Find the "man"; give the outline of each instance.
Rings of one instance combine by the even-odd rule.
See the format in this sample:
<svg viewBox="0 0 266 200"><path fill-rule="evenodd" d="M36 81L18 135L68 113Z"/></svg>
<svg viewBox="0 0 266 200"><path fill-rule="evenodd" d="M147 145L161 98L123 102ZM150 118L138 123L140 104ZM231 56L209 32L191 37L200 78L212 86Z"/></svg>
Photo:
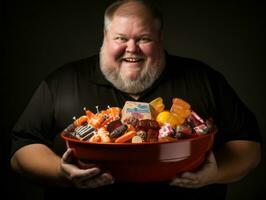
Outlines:
<svg viewBox="0 0 266 200"><path fill-rule="evenodd" d="M162 19L157 10L141 1L118 1L108 7L105 14L104 38L100 56L96 56L68 64L52 73L39 87L25 111L14 128L11 165L16 171L44 184L50 187L55 187L54 192L59 192L65 187L64 193L68 198L72 194L76 195L107 194L121 194L126 193L135 197L141 194L151 197L161 193L168 195L176 194L178 198L194 199L206 197L214 199L224 199L226 188L224 184L239 180L257 166L260 161L260 137L256 119L239 99L220 73L195 60L168 55L164 50L162 43ZM220 129L215 139L213 151L209 153L203 166L195 172L186 172L179 175L170 182L164 183L137 184L131 183L117 183L110 173L102 173L100 168L79 169L73 162L73 152L70 148L60 157L55 151L61 146L55 142L58 134L71 123L71 117L80 115L84 106L91 110L97 105L104 110L108 105L122 107L127 100L134 100L148 102L160 96L165 100L166 107L170 108L172 98L177 97L183 98L190 103L195 111L205 118L212 116ZM76 188L89 190L76 190Z"/></svg>

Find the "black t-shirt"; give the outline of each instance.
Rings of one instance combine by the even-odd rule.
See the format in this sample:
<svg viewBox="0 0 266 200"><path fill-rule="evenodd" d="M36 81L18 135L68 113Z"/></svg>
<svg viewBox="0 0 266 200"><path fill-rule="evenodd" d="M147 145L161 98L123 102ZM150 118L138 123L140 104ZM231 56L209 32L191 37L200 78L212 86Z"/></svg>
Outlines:
<svg viewBox="0 0 266 200"><path fill-rule="evenodd" d="M84 114L84 107L96 113L95 106L99 106L100 111L110 106L117 106L122 108L126 100L135 100L127 94L118 90L109 82L104 77L99 67L99 57L95 56L67 64L51 74L42 82L15 126L13 130L12 148L11 155L20 148L26 145L36 143L43 143L55 150L58 154L62 154L66 148L63 141L58 137L60 132L73 122L73 116L77 117ZM144 92L138 100L144 102L149 102L158 97L163 98L166 109L170 109L173 97L178 97L183 99L189 103L194 111L204 119L211 117L213 118L218 128L218 132L215 137L214 150L226 141L235 140L244 140L261 141L259 130L256 119L254 116L237 96L234 91L221 74L208 66L198 61L191 59L173 56L166 54L166 67L162 74L149 89ZM164 183L156 184L121 184L117 184L93 190L85 191L89 194L94 192L100 195L105 193L104 192L120 190L138 193L138 188L151 194L157 192L170 193L175 192L180 195L184 192L184 196L194 195L199 196L201 192L206 195L205 192L210 192L218 196L225 191L225 185L214 185L195 190L174 188ZM72 190L67 189L68 193ZM58 189L56 191L62 191Z"/></svg>

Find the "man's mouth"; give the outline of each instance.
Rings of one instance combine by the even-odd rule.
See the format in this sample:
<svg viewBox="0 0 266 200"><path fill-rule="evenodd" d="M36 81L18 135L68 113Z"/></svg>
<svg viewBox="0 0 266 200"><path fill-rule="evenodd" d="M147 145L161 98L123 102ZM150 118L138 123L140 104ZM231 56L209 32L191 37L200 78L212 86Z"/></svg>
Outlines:
<svg viewBox="0 0 266 200"><path fill-rule="evenodd" d="M141 58L131 57L125 57L127 58L122 58L122 61L133 63L141 62L145 59Z"/></svg>

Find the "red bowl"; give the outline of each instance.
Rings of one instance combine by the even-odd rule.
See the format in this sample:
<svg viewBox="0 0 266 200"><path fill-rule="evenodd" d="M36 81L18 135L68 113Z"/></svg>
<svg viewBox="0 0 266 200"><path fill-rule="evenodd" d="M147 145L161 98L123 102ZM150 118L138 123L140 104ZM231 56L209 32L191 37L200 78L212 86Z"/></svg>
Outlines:
<svg viewBox="0 0 266 200"><path fill-rule="evenodd" d="M173 179L178 173L195 170L204 160L206 154L212 147L214 139L214 133L211 133L197 137L188 139L180 139L175 142L140 143L124 143L120 144L112 143L105 144L101 143L91 143L82 141L65 136L66 132L62 132L61 137L66 141L67 147L74 149L74 154L78 161L79 167L86 168L91 164L95 164L100 167L103 171L107 171L111 173L117 181L144 182L167 181Z"/></svg>

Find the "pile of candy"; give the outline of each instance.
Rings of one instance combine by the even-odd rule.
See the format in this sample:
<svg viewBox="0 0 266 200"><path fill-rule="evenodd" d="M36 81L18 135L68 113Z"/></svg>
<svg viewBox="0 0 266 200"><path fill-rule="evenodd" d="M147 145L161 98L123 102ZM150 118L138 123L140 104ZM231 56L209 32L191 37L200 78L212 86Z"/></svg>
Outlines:
<svg viewBox="0 0 266 200"><path fill-rule="evenodd" d="M190 105L185 101L179 98L174 98L172 101L172 105L169 111L165 110L165 106L161 97L158 97L149 103L129 101L127 101L122 109L118 107L109 107L105 110L99 111L95 114L90 111L85 109L85 114L77 119L75 117L73 123L64 130L65 136L88 142L99 143L131 143L154 142L163 142L176 141L179 139L184 139L196 137L212 132L214 128L213 121L209 119L205 121L201 118L192 110Z"/></svg>

